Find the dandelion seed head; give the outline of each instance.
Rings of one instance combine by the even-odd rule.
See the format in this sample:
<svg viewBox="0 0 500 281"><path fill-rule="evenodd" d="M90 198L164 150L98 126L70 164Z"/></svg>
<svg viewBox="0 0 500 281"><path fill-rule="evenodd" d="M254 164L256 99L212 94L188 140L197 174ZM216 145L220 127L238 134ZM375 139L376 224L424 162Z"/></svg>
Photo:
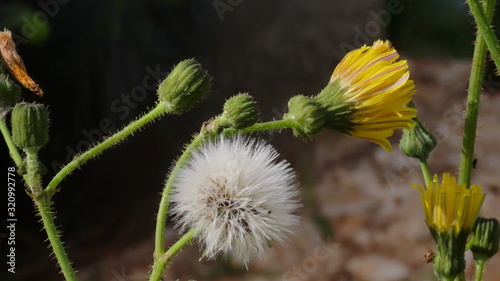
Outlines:
<svg viewBox="0 0 500 281"><path fill-rule="evenodd" d="M298 194L295 176L287 161L277 161L278 153L272 146L261 142L239 136L232 138L223 138L207 143L192 153L192 157L183 169L179 172L172 197L172 211L177 220L177 226L183 231L196 228L198 241L203 245L205 257L213 258L218 254L230 254L246 266L252 256L261 256L271 242L283 242L286 235L299 220L294 213L300 206L296 198Z"/></svg>

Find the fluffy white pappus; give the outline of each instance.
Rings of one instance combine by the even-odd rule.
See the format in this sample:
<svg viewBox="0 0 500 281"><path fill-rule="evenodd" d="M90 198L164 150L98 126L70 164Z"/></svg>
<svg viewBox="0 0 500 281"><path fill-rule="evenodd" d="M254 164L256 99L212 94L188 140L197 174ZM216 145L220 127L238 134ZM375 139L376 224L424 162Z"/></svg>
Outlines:
<svg viewBox="0 0 500 281"><path fill-rule="evenodd" d="M191 159L179 172L171 200L173 204L171 211L176 217L178 226L182 231L196 229L196 236L204 249L204 256L210 259L220 253L229 254L247 266L250 258L255 256L262 257L265 250L273 242L282 242L293 227L298 224L298 218L294 213L300 206L295 174L286 161L277 162L278 153L271 145L240 136L232 138L223 138L207 143L192 153Z"/></svg>

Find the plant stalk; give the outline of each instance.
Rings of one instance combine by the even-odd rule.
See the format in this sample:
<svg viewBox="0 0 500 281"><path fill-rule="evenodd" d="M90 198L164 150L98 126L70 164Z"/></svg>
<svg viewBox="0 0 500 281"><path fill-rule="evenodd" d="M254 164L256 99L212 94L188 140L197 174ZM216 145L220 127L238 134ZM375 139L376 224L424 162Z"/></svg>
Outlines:
<svg viewBox="0 0 500 281"><path fill-rule="evenodd" d="M485 40L486 31L484 29L484 25L489 26L492 18L495 2L494 0L487 0L483 2L487 17L487 22L481 22L477 12L472 12L478 24L478 30L476 38L476 44L474 50L471 73L470 75L467 102L467 106L465 116L465 122L463 139L460 162L458 184L465 184L470 188L472 171L472 164L474 157L474 149L480 100L481 90L481 85L484 74L484 68L486 56L487 44ZM472 10L475 6L473 2L478 2L474 0L467 0ZM494 58L494 53L489 45L488 46ZM483 10L480 8L482 14L484 15Z"/></svg>
<svg viewBox="0 0 500 281"><path fill-rule="evenodd" d="M5 121L6 120L3 116L1 117L0 118L0 129L2 133L4 139L9 150L9 153L11 157L14 161L17 167L21 166L22 158L17 148L14 144L12 140L12 137Z"/></svg>
<svg viewBox="0 0 500 281"><path fill-rule="evenodd" d="M38 168L39 164L36 149L25 149L26 157L26 173L24 177L26 184L30 190L30 194L34 202L40 216L42 220L43 226L47 234L50 244L58 262L58 264L64 276L67 281L76 281L77 279L75 272L68 257L61 240L60 239L60 234L58 231L54 221L51 209L51 200L47 193L43 190L41 182L41 177L38 173Z"/></svg>
<svg viewBox="0 0 500 281"><path fill-rule="evenodd" d="M166 267L172 258L185 246L191 241L195 234L195 230L191 230L185 234L167 251L157 258L155 260L149 281L160 281L162 277L164 271Z"/></svg>
<svg viewBox="0 0 500 281"><path fill-rule="evenodd" d="M72 161L65 166L58 172L47 186L46 191L50 193L54 193L57 187L62 180L73 171L100 153L118 143L144 126L158 118L169 111L171 107L164 103L158 103L156 107L140 118L130 123L120 131L114 134L95 146L83 153L74 157Z"/></svg>

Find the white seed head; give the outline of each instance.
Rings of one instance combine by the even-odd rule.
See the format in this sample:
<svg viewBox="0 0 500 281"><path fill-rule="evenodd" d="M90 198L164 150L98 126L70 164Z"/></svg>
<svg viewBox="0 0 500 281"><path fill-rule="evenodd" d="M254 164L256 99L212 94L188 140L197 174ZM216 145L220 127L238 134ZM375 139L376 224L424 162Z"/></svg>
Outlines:
<svg viewBox="0 0 500 281"><path fill-rule="evenodd" d="M293 214L300 206L298 201L295 175L286 161L276 162L279 153L270 145L239 136L232 138L223 138L209 142L193 152L190 160L179 172L172 197L172 211L177 220L177 226L183 231L193 229L197 231L196 237L202 245L206 257L211 258L220 253L226 254L230 253L246 266L252 256L261 256L271 242L282 242L285 236L298 221L298 217Z"/></svg>

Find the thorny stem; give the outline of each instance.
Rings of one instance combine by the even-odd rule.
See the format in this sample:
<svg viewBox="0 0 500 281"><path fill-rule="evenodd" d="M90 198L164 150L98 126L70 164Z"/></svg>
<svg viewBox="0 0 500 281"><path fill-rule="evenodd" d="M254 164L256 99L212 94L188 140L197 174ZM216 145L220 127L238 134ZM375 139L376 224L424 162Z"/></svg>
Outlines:
<svg viewBox="0 0 500 281"><path fill-rule="evenodd" d="M492 32L490 25L493 14L495 4L495 0L487 0L483 2L483 7L486 13L486 18L484 18L483 9L479 9L476 0L467 0L478 26L478 30L476 38L476 44L474 50L467 100L467 105L465 117L465 123L458 179L458 184L465 184L470 188L472 171L472 164L474 156L474 149L476 132L481 90L481 84L484 73L484 69L487 45L494 59L500 59L500 54L495 53L497 46L496 42L493 47L488 44L488 40L492 40L491 34L489 35L485 27L490 27L488 30ZM500 63L495 60L498 69ZM476 11L479 10L480 14Z"/></svg>

